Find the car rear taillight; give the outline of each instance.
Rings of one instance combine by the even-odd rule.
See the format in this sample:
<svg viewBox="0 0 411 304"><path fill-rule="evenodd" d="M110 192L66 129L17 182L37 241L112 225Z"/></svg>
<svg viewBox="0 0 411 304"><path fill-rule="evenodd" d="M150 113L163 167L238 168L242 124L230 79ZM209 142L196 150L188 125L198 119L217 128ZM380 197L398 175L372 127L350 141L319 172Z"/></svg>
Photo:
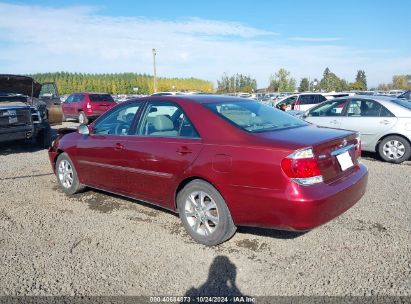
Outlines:
<svg viewBox="0 0 411 304"><path fill-rule="evenodd" d="M357 134L356 139L357 143L356 145L356 149L358 153L358 158L362 157L361 156L362 151L361 150L361 141L360 136L361 135Z"/></svg>
<svg viewBox="0 0 411 304"><path fill-rule="evenodd" d="M322 182L323 180L317 161L314 157L312 148L308 148L296 151L288 156L282 160L281 165L282 169L287 176L291 179L297 183L301 185L310 185Z"/></svg>

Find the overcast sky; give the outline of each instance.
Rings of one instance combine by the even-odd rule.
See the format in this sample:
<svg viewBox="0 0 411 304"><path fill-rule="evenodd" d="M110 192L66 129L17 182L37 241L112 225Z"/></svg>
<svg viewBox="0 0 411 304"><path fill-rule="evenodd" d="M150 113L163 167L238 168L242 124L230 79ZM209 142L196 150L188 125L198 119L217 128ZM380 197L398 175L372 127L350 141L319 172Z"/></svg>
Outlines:
<svg viewBox="0 0 411 304"><path fill-rule="evenodd" d="M371 1L340 1L338 5L330 1L144 1L55 1L24 1L0 2L0 72L14 74L63 71L96 73L109 72L132 72L152 74L152 47L157 49L157 72L159 76L172 77L197 77L215 82L224 73L241 73L250 75L257 79L259 88L266 86L270 75L282 67L287 68L298 81L302 77L321 78L323 70L328 66L333 72L349 81L353 81L358 69L365 69L369 86L375 86L382 82L390 82L393 74L411 74L411 36L410 23L411 1Z"/></svg>

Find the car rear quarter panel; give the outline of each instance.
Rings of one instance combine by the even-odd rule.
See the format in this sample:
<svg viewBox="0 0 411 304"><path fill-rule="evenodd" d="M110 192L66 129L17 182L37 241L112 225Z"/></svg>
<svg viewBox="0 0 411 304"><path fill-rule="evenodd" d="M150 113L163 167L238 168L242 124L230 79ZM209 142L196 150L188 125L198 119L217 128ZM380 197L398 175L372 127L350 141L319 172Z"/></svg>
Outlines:
<svg viewBox="0 0 411 304"><path fill-rule="evenodd" d="M365 166L361 164L357 166L346 176L331 184L322 183L311 186L301 186L291 181L286 177L281 168L281 160L289 154L289 150L269 149L254 147L207 145L202 151L189 173L209 181L214 185L224 198L236 225L256 226L289 230L308 230L323 224L344 212L357 202L365 192L368 174ZM216 170L215 162L209 159L216 159L215 155L225 155L225 160L230 159L230 166L226 164Z"/></svg>
<svg viewBox="0 0 411 304"><path fill-rule="evenodd" d="M370 145L366 147L361 147L365 151L375 152L378 150L378 146L381 141L388 136L400 136L406 138L411 145L411 118L405 117L399 117L393 127L383 133L379 134L375 139Z"/></svg>
<svg viewBox="0 0 411 304"><path fill-rule="evenodd" d="M277 197L292 196L294 190L290 188L290 183L288 179L281 170L281 160L290 153L290 150L258 147L249 147L242 145L224 145L216 143L214 144L206 144L197 159L188 172L186 172L186 176L196 176L210 182L217 188L224 198L236 223L242 222L243 217L253 211L253 206L256 204L255 199L260 191L269 191L273 197Z"/></svg>

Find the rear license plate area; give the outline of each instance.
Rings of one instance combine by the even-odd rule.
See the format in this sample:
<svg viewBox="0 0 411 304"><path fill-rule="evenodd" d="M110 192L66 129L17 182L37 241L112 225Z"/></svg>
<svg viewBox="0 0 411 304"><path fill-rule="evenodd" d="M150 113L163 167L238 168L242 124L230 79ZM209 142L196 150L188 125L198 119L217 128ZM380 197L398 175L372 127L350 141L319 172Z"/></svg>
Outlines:
<svg viewBox="0 0 411 304"><path fill-rule="evenodd" d="M354 166L354 164L350 155L349 151L348 151L343 152L343 153L336 155L337 160L342 171L344 171L353 166Z"/></svg>

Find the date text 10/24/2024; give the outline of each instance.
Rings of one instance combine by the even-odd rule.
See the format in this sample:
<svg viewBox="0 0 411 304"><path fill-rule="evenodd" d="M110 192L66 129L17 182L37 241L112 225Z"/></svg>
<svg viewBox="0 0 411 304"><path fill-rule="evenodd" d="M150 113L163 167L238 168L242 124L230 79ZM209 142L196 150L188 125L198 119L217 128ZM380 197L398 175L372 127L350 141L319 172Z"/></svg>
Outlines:
<svg viewBox="0 0 411 304"><path fill-rule="evenodd" d="M149 301L152 303L254 303L256 298L245 296L233 296L229 297L221 296L216 297L210 296L196 296L192 297L188 296L165 296L161 297L150 297Z"/></svg>

